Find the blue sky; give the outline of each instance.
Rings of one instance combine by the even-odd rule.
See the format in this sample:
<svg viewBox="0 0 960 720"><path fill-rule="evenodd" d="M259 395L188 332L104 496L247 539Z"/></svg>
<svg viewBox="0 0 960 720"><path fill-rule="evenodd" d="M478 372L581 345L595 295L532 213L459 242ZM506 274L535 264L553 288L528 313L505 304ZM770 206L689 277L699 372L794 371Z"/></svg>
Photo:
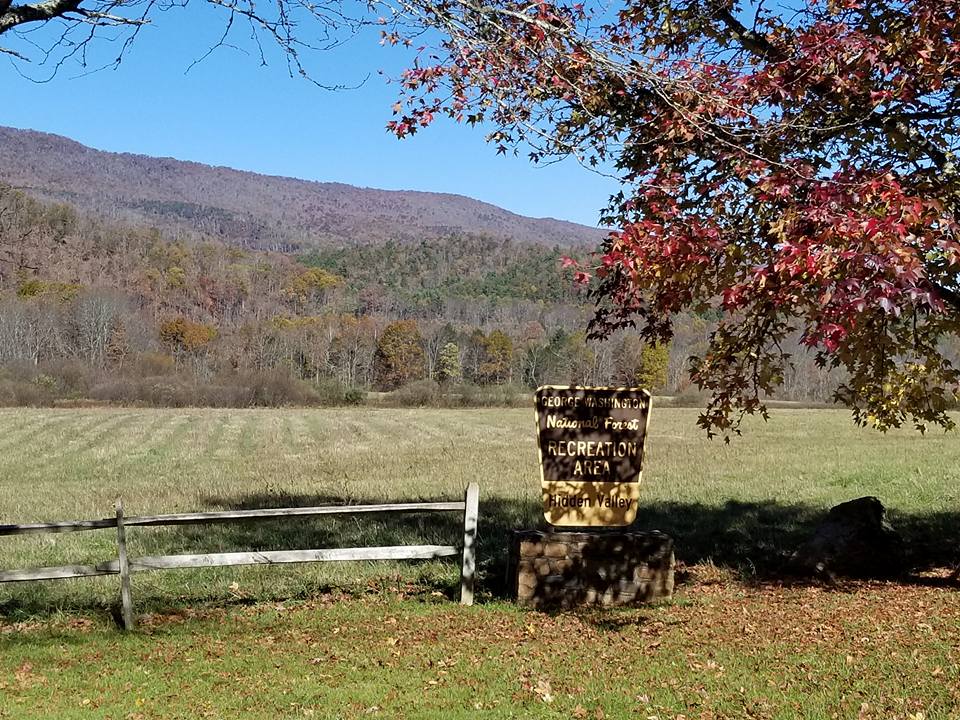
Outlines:
<svg viewBox="0 0 960 720"><path fill-rule="evenodd" d="M4 88L0 124L65 135L99 149L167 156L271 174L389 189L410 189L464 194L533 217L549 216L594 225L609 195L617 190L615 183L570 161L536 168L523 157L500 157L483 139L485 131L445 121L403 142L385 132L397 91L377 71L396 77L407 61L402 51L381 47L374 32L353 38L340 48L311 56L310 69L321 82L362 86L355 90L327 91L288 74L282 59L273 54L264 68L241 33L235 37L240 49L222 48L186 73L189 66L219 39L223 22L210 8L200 7L157 14L151 27L145 28L119 68L88 74L75 64L63 66L51 82L39 83L23 77L13 62L0 56L0 87ZM104 41L90 64L95 66L116 55L116 44ZM20 70L41 79L50 71L20 63ZM21 40L5 36L2 44L19 50L26 47Z"/></svg>

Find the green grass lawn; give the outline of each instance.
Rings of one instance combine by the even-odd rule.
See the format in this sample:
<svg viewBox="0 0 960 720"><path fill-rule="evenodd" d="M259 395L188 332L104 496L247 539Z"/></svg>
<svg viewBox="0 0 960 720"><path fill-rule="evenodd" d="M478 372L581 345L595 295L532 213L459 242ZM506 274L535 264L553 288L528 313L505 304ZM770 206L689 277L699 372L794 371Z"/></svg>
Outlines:
<svg viewBox="0 0 960 720"><path fill-rule="evenodd" d="M818 588L746 587L705 582L689 586L678 602L645 609L551 614L525 612L503 602L464 608L446 602L398 601L387 597L319 598L307 602L230 607L153 616L133 635L69 618L36 626L11 626L0 634L0 718L474 718L831 718L957 718L960 682L958 639L960 620L954 590L864 583L841 592Z"/></svg>
<svg viewBox="0 0 960 720"><path fill-rule="evenodd" d="M654 408L637 526L671 532L690 575L673 603L647 609L551 615L522 611L501 600L508 530L541 524L532 410L0 410L0 523L108 517L120 495L129 514L350 502L459 498L470 480L481 484L480 606L465 610L449 602L457 582L456 563L312 565L143 573L132 580L143 629L129 637L112 628L109 611L118 598L116 577L0 586L0 717L473 717L845 717L908 718L959 717L960 610L955 592L933 584L858 583L836 588L781 585L783 561L831 505L866 494L880 496L908 541L918 572L945 565L960 557L960 436L856 430L844 411L780 410L769 423L751 422L731 445L705 440L694 425L696 410ZM132 555L146 554L456 541L458 518L405 516L129 530ZM108 531L0 539L0 567L8 568L104 561L116 557L114 532Z"/></svg>

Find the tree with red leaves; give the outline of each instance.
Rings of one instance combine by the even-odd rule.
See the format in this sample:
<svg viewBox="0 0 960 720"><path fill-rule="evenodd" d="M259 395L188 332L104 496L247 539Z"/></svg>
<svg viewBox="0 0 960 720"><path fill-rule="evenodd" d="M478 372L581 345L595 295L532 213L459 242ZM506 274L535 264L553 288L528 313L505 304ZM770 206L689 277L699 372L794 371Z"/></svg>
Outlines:
<svg viewBox="0 0 960 720"><path fill-rule="evenodd" d="M819 0L773 8L763 1L735 3L718 0L628 0L618 7L504 0L401 0L404 14L443 34L406 73L391 130L403 138L442 116L493 126L489 139L504 153L528 145L534 162L569 157L616 174L624 185L603 216L613 230L595 261L577 273L598 303L591 333L602 338L618 327L633 324L648 343L668 343L673 320L682 310L698 313L716 322L708 350L693 362L693 380L712 397L699 422L711 434L736 432L745 413L766 413L764 400L776 391L791 360L783 341L798 334L823 366L838 368L843 379L835 398L851 407L856 422L887 430L911 419L921 431L930 423L952 428L947 410L956 399L960 374L944 343L960 331L960 181L956 157L960 106L960 3L956 0ZM385 42L409 42L409 30L384 33Z"/></svg>

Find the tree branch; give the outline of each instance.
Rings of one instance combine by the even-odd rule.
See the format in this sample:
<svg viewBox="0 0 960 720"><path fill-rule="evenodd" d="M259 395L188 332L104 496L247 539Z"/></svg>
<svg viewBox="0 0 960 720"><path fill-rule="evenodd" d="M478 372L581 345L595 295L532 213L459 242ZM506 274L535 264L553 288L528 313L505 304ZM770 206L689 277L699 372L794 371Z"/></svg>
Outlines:
<svg viewBox="0 0 960 720"><path fill-rule="evenodd" d="M29 62L29 58L13 50L4 47L0 47L0 55L9 55L26 62Z"/></svg>
<svg viewBox="0 0 960 720"><path fill-rule="evenodd" d="M765 36L753 30L749 29L736 19L726 7L715 7L712 11L713 16L722 22L729 33L729 37L745 49L754 54L770 60L777 61L785 59L782 52L768 41Z"/></svg>
<svg viewBox="0 0 960 720"><path fill-rule="evenodd" d="M22 24L53 19L78 10L83 0L50 0L32 5L19 5L10 7L12 0L0 0L0 34ZM5 2L7 6L4 10L2 6Z"/></svg>
<svg viewBox="0 0 960 720"><path fill-rule="evenodd" d="M881 119L878 125L889 135L894 134L918 147L934 164L941 173L950 181L955 181L958 177L958 169L953 156L922 135L915 127L910 126L901 119Z"/></svg>
<svg viewBox="0 0 960 720"><path fill-rule="evenodd" d="M884 131L888 136L895 135L918 148L950 181L956 180L960 173L952 155L945 151L923 135L917 128L910 125L904 120L905 116L901 114L897 117L885 117L879 116L869 119L866 124ZM781 51L770 43L765 36L747 28L724 7L715 7L712 14L724 24L729 33L729 37L746 50L758 56L775 62L786 59Z"/></svg>
<svg viewBox="0 0 960 720"><path fill-rule="evenodd" d="M77 9L75 12L90 21L98 24L119 25L127 25L140 26L150 24L149 20L141 18L129 18L107 13Z"/></svg>

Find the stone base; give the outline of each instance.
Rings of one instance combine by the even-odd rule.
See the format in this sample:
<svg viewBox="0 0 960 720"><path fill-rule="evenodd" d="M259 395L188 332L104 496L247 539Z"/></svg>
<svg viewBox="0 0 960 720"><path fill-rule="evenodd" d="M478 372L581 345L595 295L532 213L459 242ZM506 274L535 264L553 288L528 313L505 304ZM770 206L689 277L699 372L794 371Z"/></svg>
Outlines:
<svg viewBox="0 0 960 720"><path fill-rule="evenodd" d="M613 606L632 605L673 597L675 563L672 538L658 531L642 532L563 532L513 531L508 578L519 604L537 608L546 607L567 608L586 605Z"/></svg>

